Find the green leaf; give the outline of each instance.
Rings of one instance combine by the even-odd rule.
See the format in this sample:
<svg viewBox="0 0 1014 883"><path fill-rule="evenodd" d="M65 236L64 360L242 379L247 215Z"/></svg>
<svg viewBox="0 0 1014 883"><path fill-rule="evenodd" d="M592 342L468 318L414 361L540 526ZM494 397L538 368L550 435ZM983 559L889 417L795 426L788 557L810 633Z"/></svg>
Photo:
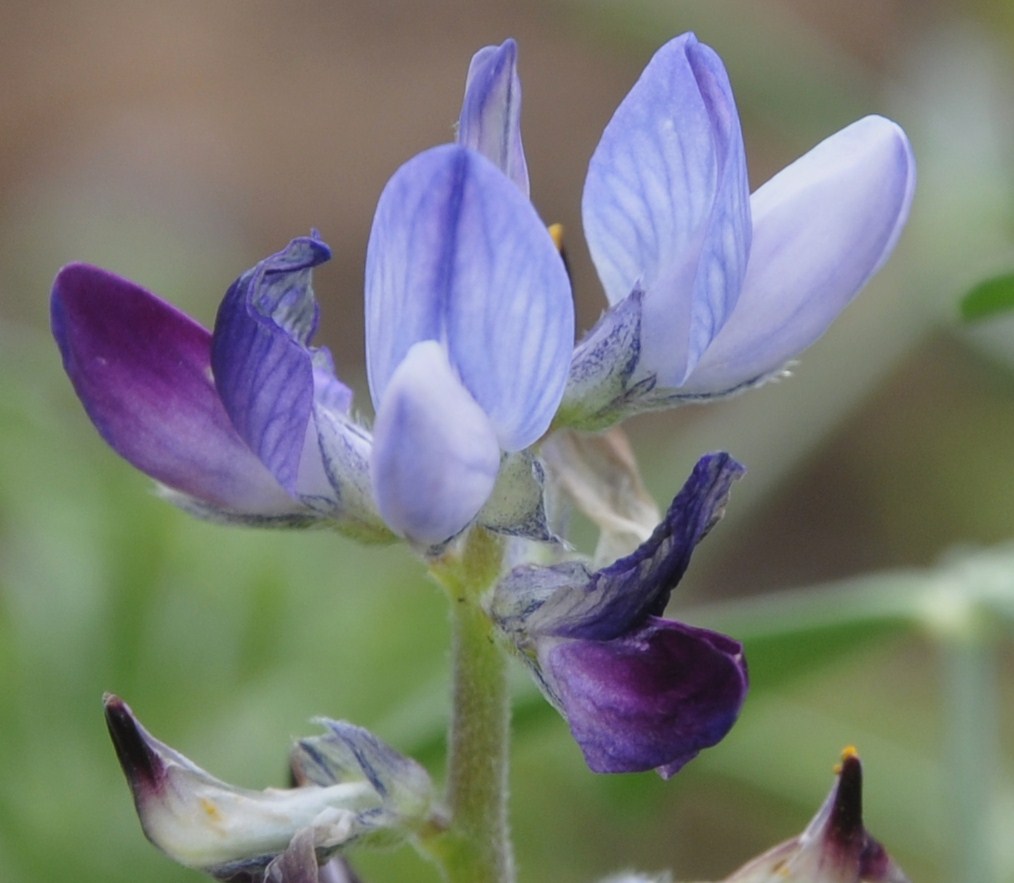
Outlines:
<svg viewBox="0 0 1014 883"><path fill-rule="evenodd" d="M972 288L961 300L960 309L962 319L966 321L975 321L990 317L996 314L1014 310L1014 273L1008 273L981 282Z"/></svg>

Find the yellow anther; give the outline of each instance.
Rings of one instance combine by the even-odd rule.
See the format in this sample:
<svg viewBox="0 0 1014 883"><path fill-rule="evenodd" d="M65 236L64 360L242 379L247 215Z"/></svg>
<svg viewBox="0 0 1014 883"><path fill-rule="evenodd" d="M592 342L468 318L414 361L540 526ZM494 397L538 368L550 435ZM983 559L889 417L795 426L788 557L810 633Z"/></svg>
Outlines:
<svg viewBox="0 0 1014 883"><path fill-rule="evenodd" d="M563 252L564 250L564 229L562 224L558 223L554 223L548 227L548 231L558 251Z"/></svg>
<svg viewBox="0 0 1014 883"><path fill-rule="evenodd" d="M835 775L841 775L843 767L843 765L846 761L858 759L858 752L855 746L849 745L843 749L841 756L841 762L835 765L833 769Z"/></svg>

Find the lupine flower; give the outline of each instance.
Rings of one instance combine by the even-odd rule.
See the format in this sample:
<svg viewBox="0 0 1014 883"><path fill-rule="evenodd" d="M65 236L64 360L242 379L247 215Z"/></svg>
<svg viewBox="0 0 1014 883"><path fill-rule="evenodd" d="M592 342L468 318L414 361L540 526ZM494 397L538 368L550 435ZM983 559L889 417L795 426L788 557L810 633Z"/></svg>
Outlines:
<svg viewBox="0 0 1014 883"><path fill-rule="evenodd" d="M324 720L325 735L302 740L294 747L291 762L298 788L255 791L234 787L215 778L148 733L121 698L105 697L106 720L121 765L131 789L142 828L150 841L177 863L202 870L219 880L247 883L276 880L317 883L316 865L325 863L339 849L354 843L389 843L434 818L432 785L425 771L364 730L346 723ZM321 879L336 879L337 867Z"/></svg>
<svg viewBox="0 0 1014 883"><path fill-rule="evenodd" d="M686 33L661 47L607 126L590 162L582 204L584 230L611 308L577 347L558 423L600 429L638 411L727 395L774 378L822 333L889 256L905 223L914 189L914 162L907 138L896 124L877 116L866 117L827 139L750 196L740 123L727 74L717 53ZM527 192L527 177L510 171L525 168L518 119L520 91L513 68L515 51L512 42L485 49L472 62L461 125L469 143L484 151Z"/></svg>
<svg viewBox="0 0 1014 883"><path fill-rule="evenodd" d="M633 553L594 573L579 560L549 566L523 565L512 570L496 588L490 608L494 621L534 674L546 697L562 712L592 771L623 772L654 769L669 778L701 750L723 739L735 721L747 690L747 671L740 644L725 636L660 617L696 546L721 516L732 484L744 469L725 453L702 457L652 536Z"/></svg>
<svg viewBox="0 0 1014 883"><path fill-rule="evenodd" d="M862 770L859 757L853 748L844 751L836 783L820 810L801 835L776 847L752 861L728 878L724 883L909 883L908 878L891 858L881 844L869 835L863 824L862 805Z"/></svg>
<svg viewBox="0 0 1014 883"><path fill-rule="evenodd" d="M263 260L233 283L219 309L213 334L166 302L132 282L92 265L74 263L61 270L54 283L51 304L53 331L63 357L64 366L85 409L105 440L134 466L159 481L169 499L201 516L230 522L291 525L330 521L363 539L389 536L372 502L368 476L369 436L348 418L352 395L335 376L329 352L309 346L317 324L317 307L310 284L311 269L331 257L328 248L316 235L293 240L284 250Z"/></svg>
<svg viewBox="0 0 1014 883"><path fill-rule="evenodd" d="M368 247L366 297L367 346L370 387L377 412L372 472L378 505L387 523L416 544L440 545L476 519L488 528L547 540L540 465L528 451L548 430L563 395L573 345L574 323L569 277L553 240L529 202L527 170L520 138L520 86L515 68L516 46L509 40L500 47L487 47L475 55L469 68L456 145L436 148L411 160L394 175L380 198Z"/></svg>
<svg viewBox="0 0 1014 883"><path fill-rule="evenodd" d="M493 494L504 455L523 453L548 430L565 387L573 340L573 308L566 270L549 234L520 189L483 155L462 145L443 145L416 156L395 173L380 197L368 248L366 279L366 323L369 385L377 411L371 469L378 506L389 526L421 546L443 543L470 524Z"/></svg>

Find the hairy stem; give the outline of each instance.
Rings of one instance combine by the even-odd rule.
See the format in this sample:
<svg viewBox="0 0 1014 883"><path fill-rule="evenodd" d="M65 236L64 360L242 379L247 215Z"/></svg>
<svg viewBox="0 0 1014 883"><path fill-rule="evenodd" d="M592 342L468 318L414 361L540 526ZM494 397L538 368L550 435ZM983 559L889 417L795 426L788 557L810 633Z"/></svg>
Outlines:
<svg viewBox="0 0 1014 883"><path fill-rule="evenodd" d="M446 589L451 602L453 687L453 705L449 736L447 802L450 815L450 828L431 846L449 883L511 883L514 879L513 853L510 841L507 808L510 705L506 677L506 659L495 642L491 623L481 605L481 597L498 576L502 554L500 541L484 531L473 531L460 558L436 564L431 571Z"/></svg>

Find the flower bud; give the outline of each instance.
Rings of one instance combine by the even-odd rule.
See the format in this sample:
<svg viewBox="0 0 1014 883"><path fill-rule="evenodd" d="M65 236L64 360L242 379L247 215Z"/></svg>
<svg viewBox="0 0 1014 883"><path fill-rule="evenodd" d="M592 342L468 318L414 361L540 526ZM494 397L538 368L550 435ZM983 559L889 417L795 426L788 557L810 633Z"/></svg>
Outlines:
<svg viewBox="0 0 1014 883"><path fill-rule="evenodd" d="M909 883L909 879L891 858L881 844L866 831L862 817L862 771L860 759L854 748L848 747L843 753L836 784L821 809L801 835L775 847L752 861L728 878L725 883L848 883Z"/></svg>
<svg viewBox="0 0 1014 883"><path fill-rule="evenodd" d="M273 880L316 881L316 865L326 862L339 849L354 842L378 839L388 842L426 820L431 814L431 788L427 774L416 763L399 755L366 731L343 723L324 721L328 734L299 742L293 754L293 771L299 787L258 791L238 788L216 779L146 731L121 699L108 694L104 700L107 723L120 763L131 788L140 822L147 838L171 859L185 866L201 869L220 880L256 883Z"/></svg>

